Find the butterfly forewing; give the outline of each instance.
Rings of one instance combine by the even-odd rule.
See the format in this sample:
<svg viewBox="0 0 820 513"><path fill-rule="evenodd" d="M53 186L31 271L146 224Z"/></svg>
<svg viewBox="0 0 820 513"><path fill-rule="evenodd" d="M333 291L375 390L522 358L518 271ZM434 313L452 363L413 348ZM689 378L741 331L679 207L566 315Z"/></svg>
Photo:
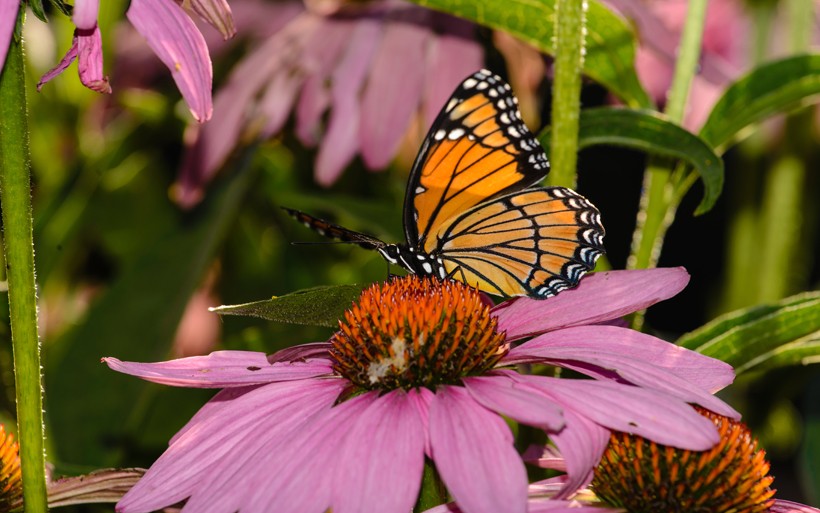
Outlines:
<svg viewBox="0 0 820 513"><path fill-rule="evenodd" d="M505 193L525 188L543 179L550 166L542 148L523 123L514 97L508 84L488 71L482 70L465 79L453 95L432 126L411 171L405 201L405 230L408 244L429 252L436 246L435 240L429 236L448 220L478 204Z"/></svg>
<svg viewBox="0 0 820 513"><path fill-rule="evenodd" d="M506 296L523 295L540 298L550 297L567 288L575 286L583 275L593 268L598 257L603 253L602 242L604 232L597 209L584 198L568 189L556 187L552 188L533 188L502 196L479 205L442 225L431 239L437 241L433 253L441 258L447 271L467 283L488 292Z"/></svg>

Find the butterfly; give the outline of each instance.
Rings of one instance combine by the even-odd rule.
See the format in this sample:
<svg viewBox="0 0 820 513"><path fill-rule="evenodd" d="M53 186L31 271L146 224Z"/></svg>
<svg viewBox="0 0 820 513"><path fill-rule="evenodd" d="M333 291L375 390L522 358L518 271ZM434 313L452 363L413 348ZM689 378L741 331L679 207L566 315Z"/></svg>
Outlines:
<svg viewBox="0 0 820 513"><path fill-rule="evenodd" d="M543 148L524 124L509 84L490 71L480 70L465 79L456 89L430 128L410 172L404 202L405 243L389 244L369 235L353 231L296 210L284 209L294 218L323 235L379 252L391 264L400 265L413 274L457 279L488 293L503 296L527 296L541 300L575 286L603 252L604 230L598 210L585 198L568 188L537 186L549 171L549 163Z"/></svg>

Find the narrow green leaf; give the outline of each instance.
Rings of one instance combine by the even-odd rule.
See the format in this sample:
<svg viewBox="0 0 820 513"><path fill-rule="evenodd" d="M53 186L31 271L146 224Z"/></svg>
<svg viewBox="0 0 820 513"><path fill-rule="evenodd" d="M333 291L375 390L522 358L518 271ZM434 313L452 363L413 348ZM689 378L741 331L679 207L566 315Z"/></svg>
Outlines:
<svg viewBox="0 0 820 513"><path fill-rule="evenodd" d="M365 286L359 285L340 285L336 286L324 286L306 289L270 299L237 305L228 305L211 308L211 311L223 315L252 316L272 321L303 325L328 327L336 328L345 311L360 295Z"/></svg>
<svg viewBox="0 0 820 513"><path fill-rule="evenodd" d="M808 292L786 298L776 303L761 305L729 313L678 339L679 345L722 360L732 365L738 374L751 370L760 370L789 365L806 365L812 363L820 363L820 292Z"/></svg>
<svg viewBox="0 0 820 513"><path fill-rule="evenodd" d="M32 12L37 18L46 23L48 22L45 12L43 7L42 0L27 0L27 5L31 8Z"/></svg>
<svg viewBox="0 0 820 513"><path fill-rule="evenodd" d="M820 55L801 55L762 65L730 86L712 110L700 133L701 137L720 152L725 151L726 147L747 135L750 127L777 113L789 112L809 104L817 102L820 97Z"/></svg>
<svg viewBox="0 0 820 513"><path fill-rule="evenodd" d="M581 110L579 129L579 145L581 149L600 144L623 146L652 154L680 159L693 167L699 174L704 185L704 196L695 214L705 213L712 208L721 192L724 179L724 170L723 161L704 140L668 120L661 114L654 111L606 107ZM550 127L547 127L538 137L549 154L550 136Z"/></svg>
<svg viewBox="0 0 820 513"><path fill-rule="evenodd" d="M613 13L596 0L589 0L589 9L587 13L587 44L584 65L584 73L607 88L632 107L652 107L652 102L640 84L634 66L636 42L635 34L623 19ZM509 0L502 2L495 0L412 0L420 5L449 13L491 28L508 32L547 54L553 54L555 0Z"/></svg>

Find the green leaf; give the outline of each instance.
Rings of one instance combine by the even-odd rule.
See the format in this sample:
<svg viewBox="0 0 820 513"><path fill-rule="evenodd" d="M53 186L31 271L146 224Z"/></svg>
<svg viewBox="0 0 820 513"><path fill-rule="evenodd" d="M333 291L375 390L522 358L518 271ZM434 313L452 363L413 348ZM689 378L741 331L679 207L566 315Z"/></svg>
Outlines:
<svg viewBox="0 0 820 513"><path fill-rule="evenodd" d="M306 289L270 299L237 305L229 305L212 308L210 310L221 315L232 315L256 317L272 321L303 325L328 327L336 328L345 311L360 295L365 286L357 285L339 285L337 286L324 286Z"/></svg>
<svg viewBox="0 0 820 513"><path fill-rule="evenodd" d="M714 107L700 133L701 137L721 152L725 151L726 147L747 135L750 127L775 114L789 112L811 103L817 102L820 94L820 55L803 55L765 64L757 68L730 86Z"/></svg>
<svg viewBox="0 0 820 513"><path fill-rule="evenodd" d="M48 422L55 427L50 432L61 461L100 467L120 465L128 426L145 415L150 403L143 394L153 386L149 396L162 389L135 378L114 373L99 361L101 357L111 355L127 360L154 361L166 359L180 319L191 295L200 282L250 186L251 172L245 169L210 189L205 201L194 212L165 219L172 228L155 240L145 244L143 250L90 308L85 319L73 330L54 342L52 350L46 353L46 393ZM178 411L195 410L196 402L179 406ZM139 433L128 433L136 437L144 436Z"/></svg>
<svg viewBox="0 0 820 513"><path fill-rule="evenodd" d="M704 185L704 196L695 213L700 214L710 211L721 192L724 179L724 170L723 161L704 140L668 120L661 114L654 111L606 107L581 110L579 124L579 145L581 149L591 146L604 144L622 146L654 154L683 160L698 172ZM550 136L550 126L538 135L541 142L549 154Z"/></svg>
<svg viewBox="0 0 820 513"><path fill-rule="evenodd" d="M784 299L778 302L739 310L722 316L694 331L684 335L678 341L679 345L722 360L732 365L738 374L752 370L762 370L791 365L806 365L812 363L820 363L820 292L807 292Z"/></svg>
<svg viewBox="0 0 820 513"><path fill-rule="evenodd" d="M632 107L653 107L652 102L640 84L634 66L636 42L635 34L623 19L613 13L596 0L589 0L589 9L587 13L587 45L583 71L588 76L604 86ZM529 43L542 52L552 55L554 51L553 44L555 13L555 0L508 0L503 2L496 0L412 0L420 5L439 10L470 20L493 29L505 31Z"/></svg>
<svg viewBox="0 0 820 513"><path fill-rule="evenodd" d="M47 24L48 21L43 7L42 0L28 0L26 2L31 9L33 14L39 19Z"/></svg>

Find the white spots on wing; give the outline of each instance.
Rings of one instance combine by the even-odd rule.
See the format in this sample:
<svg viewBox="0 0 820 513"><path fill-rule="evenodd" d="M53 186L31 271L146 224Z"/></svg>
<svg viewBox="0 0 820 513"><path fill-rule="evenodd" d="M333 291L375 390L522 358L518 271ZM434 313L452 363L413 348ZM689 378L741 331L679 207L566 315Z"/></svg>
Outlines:
<svg viewBox="0 0 820 513"><path fill-rule="evenodd" d="M521 132L514 126L509 126L507 129L507 133L511 136L515 138L521 138L522 136Z"/></svg>
<svg viewBox="0 0 820 513"><path fill-rule="evenodd" d="M461 128L455 128L448 133L447 137L451 140L456 140L460 138L465 135L465 130Z"/></svg>
<svg viewBox="0 0 820 513"><path fill-rule="evenodd" d="M471 77L468 77L463 83L463 87L466 89L471 89L476 86L478 82L475 78Z"/></svg>
<svg viewBox="0 0 820 513"><path fill-rule="evenodd" d="M436 141L440 141L444 139L446 137L447 133L444 129L439 129L433 136L433 137Z"/></svg>

